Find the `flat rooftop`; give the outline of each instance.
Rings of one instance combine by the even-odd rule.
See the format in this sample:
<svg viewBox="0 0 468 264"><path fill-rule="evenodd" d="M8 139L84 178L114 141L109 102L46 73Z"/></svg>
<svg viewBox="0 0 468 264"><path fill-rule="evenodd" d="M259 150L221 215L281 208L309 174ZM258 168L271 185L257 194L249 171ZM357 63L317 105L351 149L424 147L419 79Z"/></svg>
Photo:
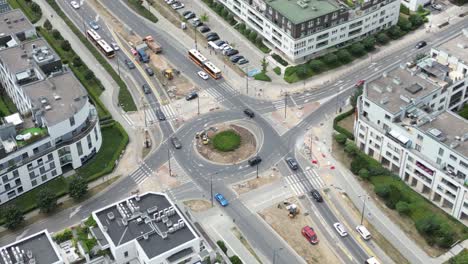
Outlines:
<svg viewBox="0 0 468 264"><path fill-rule="evenodd" d="M437 49L444 51L452 56L453 56L465 62L466 63L468 63L468 28L462 29L462 33L457 36L456 37L449 40L440 45Z"/></svg>
<svg viewBox="0 0 468 264"><path fill-rule="evenodd" d="M23 239L17 242L4 246L0 248L0 264L9 264L20 263L21 259L23 263L31 263L30 260L34 259L36 264L47 264L62 263L61 258L55 248L51 239L46 230L45 230Z"/></svg>
<svg viewBox="0 0 468 264"><path fill-rule="evenodd" d="M149 259L151 259L159 255L194 239L198 236L189 224L183 217L173 203L169 201L165 194L159 193L146 193L139 196L133 196L94 213L99 227L103 226L106 234L110 237L112 243L117 247L134 240L143 250Z"/></svg>
<svg viewBox="0 0 468 264"><path fill-rule="evenodd" d="M434 138L439 138L441 142L442 142L448 146L452 149L458 152L468 158L468 141L458 140L458 138L463 138L464 136L468 136L468 121L461 117L457 115L450 112L445 111L433 118L431 122L428 122L420 126L419 125L419 129L424 132L428 135Z"/></svg>
<svg viewBox="0 0 468 264"><path fill-rule="evenodd" d="M54 49L49 48L48 44L45 40L41 39L35 39L35 40L24 42L22 44L22 48L20 45L5 49L0 50L0 56L7 67L12 74L15 74L35 67L33 61L32 57L33 51L33 46L38 47L46 47L50 55L55 57L55 59L60 59L53 50Z"/></svg>
<svg viewBox="0 0 468 264"><path fill-rule="evenodd" d="M25 31L27 30L34 29L34 27L26 17L23 12L18 9L14 9L0 14L0 35L4 34L5 35L10 35Z"/></svg>
<svg viewBox="0 0 468 264"><path fill-rule="evenodd" d="M430 94L441 87L429 78L423 78L418 75L420 73L412 75L411 71L408 69L403 69L398 67L386 73L386 76L381 76L377 79L371 81L366 84L366 97L389 112L393 113L397 113L401 110L400 108L409 105L411 99L422 98Z"/></svg>
<svg viewBox="0 0 468 264"><path fill-rule="evenodd" d="M332 0L311 0L307 2L303 1L289 0L270 0L264 2L271 7L276 10L290 21L295 24L299 24L335 11L339 10L340 8L338 3ZM301 6L297 2L302 2Z"/></svg>

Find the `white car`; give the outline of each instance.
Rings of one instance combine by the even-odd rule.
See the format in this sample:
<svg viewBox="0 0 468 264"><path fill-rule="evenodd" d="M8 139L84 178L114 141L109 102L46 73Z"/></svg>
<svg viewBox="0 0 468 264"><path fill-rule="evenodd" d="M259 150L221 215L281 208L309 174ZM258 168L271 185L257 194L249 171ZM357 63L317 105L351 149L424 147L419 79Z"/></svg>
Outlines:
<svg viewBox="0 0 468 264"><path fill-rule="evenodd" d="M118 51L120 49L118 45L116 44L118 43L113 42L112 41L111 46L114 50L114 51Z"/></svg>
<svg viewBox="0 0 468 264"><path fill-rule="evenodd" d="M165 0L166 3L170 5L171 5L176 1L174 0Z"/></svg>
<svg viewBox="0 0 468 264"><path fill-rule="evenodd" d="M220 50L224 50L224 48L229 47L229 44L227 43L225 43L220 46L219 47Z"/></svg>
<svg viewBox="0 0 468 264"><path fill-rule="evenodd" d="M338 222L333 224L334 227L341 237L344 237L348 235L348 234L341 223Z"/></svg>
<svg viewBox="0 0 468 264"><path fill-rule="evenodd" d="M74 1L71 1L70 4L74 9L79 9L80 6L78 2Z"/></svg>
<svg viewBox="0 0 468 264"><path fill-rule="evenodd" d="M207 80L209 77L207 73L203 71L200 71L197 73L202 79Z"/></svg>
<svg viewBox="0 0 468 264"><path fill-rule="evenodd" d="M441 11L442 9L442 5L438 4L432 4L431 7L436 10Z"/></svg>

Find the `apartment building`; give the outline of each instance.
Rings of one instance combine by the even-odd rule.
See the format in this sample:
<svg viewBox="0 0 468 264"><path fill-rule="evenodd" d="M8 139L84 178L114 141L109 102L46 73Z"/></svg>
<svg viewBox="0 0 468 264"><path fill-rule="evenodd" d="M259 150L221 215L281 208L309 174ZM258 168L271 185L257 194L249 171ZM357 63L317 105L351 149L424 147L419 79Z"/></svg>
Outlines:
<svg viewBox="0 0 468 264"><path fill-rule="evenodd" d="M35 28L26 18L20 10L11 10L0 15L0 83L3 94L11 98L19 112L0 119L0 205L72 169L77 169L93 156L101 147L102 141L97 112L89 100L87 92L68 67L64 65L56 53L49 47L47 43L37 35Z"/></svg>
<svg viewBox="0 0 468 264"><path fill-rule="evenodd" d="M402 0L401 3L402 4L408 8L409 10L414 11L418 11L416 10L420 7L418 6L423 6L423 7L431 3L433 1L429 0Z"/></svg>
<svg viewBox="0 0 468 264"><path fill-rule="evenodd" d="M237 0L218 0L252 29L259 33L267 41L292 62L301 62L317 56L325 52L329 48L339 47L346 43L375 33L396 24L399 16L400 0L356 0L352 1L328 0Z"/></svg>
<svg viewBox="0 0 468 264"><path fill-rule="evenodd" d="M468 223L468 157L468 122L454 112L462 107L468 100L467 50L468 30L464 30L461 34L432 49L431 55L419 61L415 67L409 68L402 65L386 72L381 76L367 82L364 87L364 91L358 102L357 120L354 127L357 146L366 153L378 160L386 167L401 177L403 181L445 211L466 224Z"/></svg>

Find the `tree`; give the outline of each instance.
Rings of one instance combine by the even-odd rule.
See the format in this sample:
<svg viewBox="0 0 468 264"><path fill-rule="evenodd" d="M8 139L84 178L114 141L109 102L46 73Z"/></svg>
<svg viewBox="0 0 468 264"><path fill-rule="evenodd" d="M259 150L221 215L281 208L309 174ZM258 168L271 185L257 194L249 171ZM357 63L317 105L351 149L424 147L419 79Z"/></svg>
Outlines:
<svg viewBox="0 0 468 264"><path fill-rule="evenodd" d="M32 12L38 14L42 14L42 11L40 7L37 3L33 2L30 4L31 10Z"/></svg>
<svg viewBox="0 0 468 264"><path fill-rule="evenodd" d="M52 33L53 38L57 40L59 40L63 39L60 32L57 30L55 29L51 31Z"/></svg>
<svg viewBox="0 0 468 264"><path fill-rule="evenodd" d="M336 142L342 145L344 145L345 144L347 140L347 136L341 133L336 134L334 136L334 140L335 138Z"/></svg>
<svg viewBox="0 0 468 264"><path fill-rule="evenodd" d="M392 185L389 186L390 190L389 195L386 200L385 203L389 208L394 209L395 209L397 203L401 200L402 196L401 192L399 188L392 184Z"/></svg>
<svg viewBox="0 0 468 264"><path fill-rule="evenodd" d="M376 39L372 36L368 36L370 37L366 37L362 42L363 45L366 50L369 51L374 50L374 45L375 47Z"/></svg>
<svg viewBox="0 0 468 264"><path fill-rule="evenodd" d="M404 14L409 15L410 13L410 12L409 8L402 4L400 6L400 12Z"/></svg>
<svg viewBox="0 0 468 264"><path fill-rule="evenodd" d="M353 141L350 141L346 142L344 150L346 152L352 156L355 156L359 151L358 147L356 145Z"/></svg>
<svg viewBox="0 0 468 264"><path fill-rule="evenodd" d="M325 71L326 66L321 60L315 59L313 60L311 60L308 64L310 68L311 69L315 72L318 73L323 71L324 69Z"/></svg>
<svg viewBox="0 0 468 264"><path fill-rule="evenodd" d="M204 23L208 22L209 21L209 17L208 14L204 13L200 16L200 21Z"/></svg>
<svg viewBox="0 0 468 264"><path fill-rule="evenodd" d="M357 87L359 88L356 88L353 94L350 99L350 102L353 108L355 108L357 104L358 97L362 95L363 91L362 87Z"/></svg>
<svg viewBox="0 0 468 264"><path fill-rule="evenodd" d="M78 176L73 176L70 181L69 184L69 195L76 200L78 200L85 196L88 190L88 186L86 182L82 177Z"/></svg>
<svg viewBox="0 0 468 264"><path fill-rule="evenodd" d="M44 188L38 193L37 198L37 204L39 208L42 212L48 213L54 210L57 206L57 199L55 194L48 188Z"/></svg>
<svg viewBox="0 0 468 264"><path fill-rule="evenodd" d="M227 250L227 247L226 247L224 242L220 240L219 240L216 242L220 249L226 254Z"/></svg>
<svg viewBox="0 0 468 264"><path fill-rule="evenodd" d="M411 22L411 23L413 27L413 28L417 28L423 24L424 22L423 18L419 15L417 14L413 14L409 16L409 22Z"/></svg>
<svg viewBox="0 0 468 264"><path fill-rule="evenodd" d="M402 30L407 32L411 30L413 26L412 24L406 17L400 16L400 17L397 24Z"/></svg>
<svg viewBox="0 0 468 264"><path fill-rule="evenodd" d="M253 31L248 35L248 37L251 41L255 41L255 40L257 37L257 33Z"/></svg>
<svg viewBox="0 0 468 264"><path fill-rule="evenodd" d="M76 56L72 59L74 60L72 61L74 66L79 67L80 67L84 64L83 63L80 57Z"/></svg>
<svg viewBox="0 0 468 264"><path fill-rule="evenodd" d="M227 18L228 14L229 16L229 11L224 8L223 9L221 13L222 17Z"/></svg>
<svg viewBox="0 0 468 264"><path fill-rule="evenodd" d="M327 65L332 66L336 66L338 63L338 58L335 54L331 53L324 55L324 61Z"/></svg>
<svg viewBox="0 0 468 264"><path fill-rule="evenodd" d="M62 40L61 47L64 51L70 51L71 49L71 45L69 41L68 40L64 40L63 42Z"/></svg>
<svg viewBox="0 0 468 264"><path fill-rule="evenodd" d="M422 5L419 5L417 9L417 12L420 13L425 13L425 11L426 11Z"/></svg>
<svg viewBox="0 0 468 264"><path fill-rule="evenodd" d="M223 5L221 4L220 4L215 7L215 11L219 14L221 14L224 9Z"/></svg>
<svg viewBox="0 0 468 264"><path fill-rule="evenodd" d="M263 38L260 36L256 38L255 41L255 45L259 46L263 45Z"/></svg>
<svg viewBox="0 0 468 264"><path fill-rule="evenodd" d="M245 32L246 26L244 23L240 23L238 27L239 31L241 31L241 34L244 30Z"/></svg>
<svg viewBox="0 0 468 264"><path fill-rule="evenodd" d="M352 61L352 57L350 53L345 49L342 49L337 52L337 55L338 59L341 63L342 64L346 64Z"/></svg>
<svg viewBox="0 0 468 264"><path fill-rule="evenodd" d="M263 73L266 73L267 72L267 68L269 64L265 57L264 56L261 62L262 70Z"/></svg>
<svg viewBox="0 0 468 264"><path fill-rule="evenodd" d="M49 31L52 30L53 26L52 25L48 19L46 19L43 24L43 27L47 30Z"/></svg>
<svg viewBox="0 0 468 264"><path fill-rule="evenodd" d="M365 50L364 46L361 43L357 42L359 43L355 43L350 47L350 51L354 56L358 57L361 56L365 54Z"/></svg>
<svg viewBox="0 0 468 264"><path fill-rule="evenodd" d="M404 35L404 34L401 30L399 26L395 25L391 27L390 28L388 31L388 35L389 33L390 38L395 39L397 39Z"/></svg>
<svg viewBox="0 0 468 264"><path fill-rule="evenodd" d="M359 176L360 177L365 180L368 180L370 176L369 173L369 171L367 169L363 168L361 170L360 169L358 174Z"/></svg>
<svg viewBox="0 0 468 264"><path fill-rule="evenodd" d="M382 32L377 35L377 42L382 45L383 45L387 44L390 40L390 39L386 34Z"/></svg>
<svg viewBox="0 0 468 264"><path fill-rule="evenodd" d="M306 79L309 75L309 70L307 66L308 65L302 64L297 66L296 67L296 74L302 81L302 79Z"/></svg>
<svg viewBox="0 0 468 264"><path fill-rule="evenodd" d="M92 79L96 78L95 77L94 72L88 69L87 69L84 74L85 78L89 80Z"/></svg>
<svg viewBox="0 0 468 264"><path fill-rule="evenodd" d="M388 197L390 193L390 189L389 185L385 184L379 184L374 187L374 191L379 197L384 198L384 199Z"/></svg>
<svg viewBox="0 0 468 264"><path fill-rule="evenodd" d="M247 28L246 28L243 34L246 36L249 36L251 32L251 30Z"/></svg>
<svg viewBox="0 0 468 264"><path fill-rule="evenodd" d="M15 206L14 205L10 205L3 209L2 213L5 223L4 222L5 227L11 230L18 228L23 222L24 220L24 216L22 212Z"/></svg>
<svg viewBox="0 0 468 264"><path fill-rule="evenodd" d="M404 215L408 215L410 212L410 208L408 203L404 201L399 201L396 205L396 209L399 214Z"/></svg>
<svg viewBox="0 0 468 264"><path fill-rule="evenodd" d="M229 13L227 17L227 22L228 20L231 25L234 24L236 23L234 22L236 22L232 13Z"/></svg>
<svg viewBox="0 0 468 264"><path fill-rule="evenodd" d="M241 264L243 263L240 258L236 255L232 255L234 256L229 257L230 262L233 264Z"/></svg>
<svg viewBox="0 0 468 264"><path fill-rule="evenodd" d="M440 229L440 224L438 218L434 218L432 214L428 214L426 215L415 222L416 229L421 233L427 235L431 235L435 233Z"/></svg>

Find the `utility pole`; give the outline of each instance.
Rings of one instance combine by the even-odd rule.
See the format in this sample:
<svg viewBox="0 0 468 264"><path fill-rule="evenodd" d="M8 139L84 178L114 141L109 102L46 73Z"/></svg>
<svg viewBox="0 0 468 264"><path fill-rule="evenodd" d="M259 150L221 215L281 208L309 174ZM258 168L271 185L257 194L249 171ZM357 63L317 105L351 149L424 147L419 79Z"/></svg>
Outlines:
<svg viewBox="0 0 468 264"><path fill-rule="evenodd" d="M197 114L200 115L200 107L199 96L197 96Z"/></svg>
<svg viewBox="0 0 468 264"><path fill-rule="evenodd" d="M286 121L287 113L287 98L288 94L289 93L285 92L284 103L284 118Z"/></svg>
<svg viewBox="0 0 468 264"><path fill-rule="evenodd" d="M257 163L256 166L256 178L259 178L259 163Z"/></svg>
<svg viewBox="0 0 468 264"><path fill-rule="evenodd" d="M169 176L172 176L171 162L170 161L171 157L170 153L170 149L169 144L167 149L168 153L168 160L169 172Z"/></svg>
<svg viewBox="0 0 468 264"><path fill-rule="evenodd" d="M366 202L368 197L367 195L363 195L358 197L363 197L364 199L362 211L360 224L362 225L364 217L365 208L366 206Z"/></svg>
<svg viewBox="0 0 468 264"><path fill-rule="evenodd" d="M309 136L310 148L310 157L311 161L313 159L312 146L313 148L312 143L312 134L311 132Z"/></svg>
<svg viewBox="0 0 468 264"><path fill-rule="evenodd" d="M249 86L248 79L248 65L246 68L246 94L247 96L249 92L248 91Z"/></svg>
<svg viewBox="0 0 468 264"><path fill-rule="evenodd" d="M211 197L210 195L211 199L211 207L215 206L213 204L213 182L212 184L213 180L213 174L211 174L210 177L210 191Z"/></svg>
<svg viewBox="0 0 468 264"><path fill-rule="evenodd" d="M194 29L194 37L195 49L198 50L197 45L197 34L195 26Z"/></svg>

